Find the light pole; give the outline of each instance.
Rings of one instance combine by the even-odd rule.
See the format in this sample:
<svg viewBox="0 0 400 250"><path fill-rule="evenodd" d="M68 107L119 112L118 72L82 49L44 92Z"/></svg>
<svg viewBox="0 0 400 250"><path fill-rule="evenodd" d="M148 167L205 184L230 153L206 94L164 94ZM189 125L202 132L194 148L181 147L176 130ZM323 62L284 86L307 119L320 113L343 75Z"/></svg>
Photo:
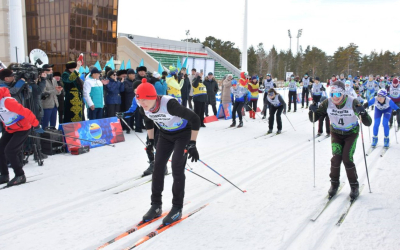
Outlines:
<svg viewBox="0 0 400 250"><path fill-rule="evenodd" d="M297 54L299 51L299 38L301 37L302 33L302 29L300 29L298 30L297 39Z"/></svg>
<svg viewBox="0 0 400 250"><path fill-rule="evenodd" d="M241 69L243 72L247 72L248 63L247 52L247 37L248 19L248 0L245 0L244 16L243 27L243 41L242 56L241 65Z"/></svg>
<svg viewBox="0 0 400 250"><path fill-rule="evenodd" d="M290 39L290 44L289 51L291 51L291 37L292 39L291 33L289 28L288 33L288 35Z"/></svg>
<svg viewBox="0 0 400 250"><path fill-rule="evenodd" d="M188 37L190 34L190 30L186 30L187 42L187 58L188 56Z"/></svg>

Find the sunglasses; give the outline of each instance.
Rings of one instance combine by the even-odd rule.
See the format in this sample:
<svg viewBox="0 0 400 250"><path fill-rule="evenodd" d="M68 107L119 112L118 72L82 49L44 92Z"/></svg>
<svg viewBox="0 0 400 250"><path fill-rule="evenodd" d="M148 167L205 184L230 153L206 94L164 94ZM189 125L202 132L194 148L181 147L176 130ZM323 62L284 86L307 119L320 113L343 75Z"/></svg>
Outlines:
<svg viewBox="0 0 400 250"><path fill-rule="evenodd" d="M377 96L380 97L384 97L386 96L380 95Z"/></svg>
<svg viewBox="0 0 400 250"><path fill-rule="evenodd" d="M272 93L268 93L268 96L273 96L274 95L273 91Z"/></svg>
<svg viewBox="0 0 400 250"><path fill-rule="evenodd" d="M342 95L342 93L330 93L330 96L333 97L341 97Z"/></svg>
<svg viewBox="0 0 400 250"><path fill-rule="evenodd" d="M114 74L111 76L116 76L118 74Z"/></svg>

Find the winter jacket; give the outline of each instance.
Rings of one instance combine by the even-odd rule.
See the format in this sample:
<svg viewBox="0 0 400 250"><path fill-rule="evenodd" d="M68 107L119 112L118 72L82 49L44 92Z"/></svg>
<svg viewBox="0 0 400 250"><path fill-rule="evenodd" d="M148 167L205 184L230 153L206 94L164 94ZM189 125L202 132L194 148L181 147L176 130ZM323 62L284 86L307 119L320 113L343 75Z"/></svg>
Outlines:
<svg viewBox="0 0 400 250"><path fill-rule="evenodd" d="M163 79L158 79L160 80L156 81L154 85L157 93L157 95L167 95L167 89L168 87L166 81Z"/></svg>
<svg viewBox="0 0 400 250"><path fill-rule="evenodd" d="M195 75L188 75L188 77L190 84L190 89L189 96L193 96L193 88L192 83L193 85L193 80L195 79Z"/></svg>
<svg viewBox="0 0 400 250"><path fill-rule="evenodd" d="M133 98L130 108L124 113L134 113L136 110L138 106L136 99L136 97L134 97L134 100Z"/></svg>
<svg viewBox="0 0 400 250"><path fill-rule="evenodd" d="M60 95L61 91L60 92L56 90L56 88L58 85L56 80L54 79L46 79L45 82L46 82L46 86L43 92L44 95L50 95L44 100L42 100L42 105L43 109L52 109L59 106L57 95Z"/></svg>
<svg viewBox="0 0 400 250"><path fill-rule="evenodd" d="M39 125L39 121L37 120L35 116L29 109L25 108L13 98L11 96L8 88L0 87L0 112L3 114L0 116L0 120L2 121L5 128L8 133L12 133L20 131L24 131L29 130L33 126L35 127ZM11 118L11 120L6 118L7 116ZM2 119L7 119L6 121Z"/></svg>
<svg viewBox="0 0 400 250"><path fill-rule="evenodd" d="M238 83L236 89L233 87L231 87L231 99L232 103L237 102L245 102L247 98L248 94L248 90L247 88L242 86L239 84Z"/></svg>
<svg viewBox="0 0 400 250"><path fill-rule="evenodd" d="M211 79L210 81L208 78L203 82L206 87L207 91L207 99L208 97L207 103L212 105L216 105L216 94L218 91L218 84L213 77L212 81Z"/></svg>
<svg viewBox="0 0 400 250"><path fill-rule="evenodd" d="M28 92L24 91L25 86L23 85L28 84L24 82L26 81L20 80L16 82L7 83L3 81L0 82L0 87L4 87L8 88L11 95L11 97L15 98L18 102L24 106L26 105L27 99L29 99L30 95L26 95L26 93Z"/></svg>
<svg viewBox="0 0 400 250"><path fill-rule="evenodd" d="M135 95L133 87L133 82L136 80L132 81L127 78L126 78L124 82L123 81L124 86L125 100L124 98L125 108L130 107L130 106Z"/></svg>
<svg viewBox="0 0 400 250"><path fill-rule="evenodd" d="M90 76L88 77L87 77L84 83L83 94L84 99L87 106L89 108L94 105L95 108L103 108L104 106L103 91L103 85L101 81L93 78Z"/></svg>
<svg viewBox="0 0 400 250"><path fill-rule="evenodd" d="M204 85L202 80L200 76L196 76L198 77L195 77L192 84L193 88L193 101L196 102L202 102L206 103L207 101L207 90L205 85Z"/></svg>
<svg viewBox="0 0 400 250"><path fill-rule="evenodd" d="M36 84L36 83L29 84L32 89L32 99L33 107L30 107L29 102L28 103L27 108L29 108L35 115L39 120L43 117L44 113L43 114L43 109L41 99L42 94L46 86L46 81L47 80L43 79L41 81Z"/></svg>
<svg viewBox="0 0 400 250"><path fill-rule="evenodd" d="M106 86L106 88L105 88L107 93L106 100L106 104L121 104L121 98L120 93L124 91L124 83L123 85L120 81L116 81L110 78L109 77L109 82Z"/></svg>
<svg viewBox="0 0 400 250"><path fill-rule="evenodd" d="M249 81L250 80L246 79L246 76L244 72L242 72L240 73L241 79L239 80L239 84L244 87L247 88L247 85Z"/></svg>
<svg viewBox="0 0 400 250"><path fill-rule="evenodd" d="M232 80L225 79L222 84L221 93L221 103L225 104L226 103L231 103L231 90L230 90L232 86Z"/></svg>
<svg viewBox="0 0 400 250"><path fill-rule="evenodd" d="M181 104L181 90L183 86L184 82L183 78L178 84L178 82L172 75L171 77L167 77L166 80L168 88L167 93L168 95L173 97L177 99Z"/></svg>
<svg viewBox="0 0 400 250"><path fill-rule="evenodd" d="M181 92L182 99L188 100L190 91L191 91L191 83L188 77L189 76L184 77L183 74L179 74L178 79L179 83L181 79L184 79L184 83L182 87Z"/></svg>
<svg viewBox="0 0 400 250"><path fill-rule="evenodd" d="M260 91L259 88L259 84L258 82L254 84L253 82L249 82L248 85L248 89L250 93L250 101L254 101L258 100L259 94L260 93L264 92L262 91Z"/></svg>

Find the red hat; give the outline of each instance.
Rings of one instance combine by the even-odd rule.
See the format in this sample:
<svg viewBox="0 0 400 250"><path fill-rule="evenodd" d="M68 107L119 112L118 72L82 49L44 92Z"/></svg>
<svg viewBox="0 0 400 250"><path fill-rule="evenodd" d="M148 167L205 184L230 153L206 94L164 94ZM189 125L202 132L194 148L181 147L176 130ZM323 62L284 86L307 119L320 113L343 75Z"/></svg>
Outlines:
<svg viewBox="0 0 400 250"><path fill-rule="evenodd" d="M155 88L152 84L148 83L146 78L144 78L143 77L142 82L136 90L136 99L142 99L155 100L157 97L157 93Z"/></svg>
<svg viewBox="0 0 400 250"><path fill-rule="evenodd" d="M399 82L400 81L396 78L394 79L393 80L393 84L398 84Z"/></svg>

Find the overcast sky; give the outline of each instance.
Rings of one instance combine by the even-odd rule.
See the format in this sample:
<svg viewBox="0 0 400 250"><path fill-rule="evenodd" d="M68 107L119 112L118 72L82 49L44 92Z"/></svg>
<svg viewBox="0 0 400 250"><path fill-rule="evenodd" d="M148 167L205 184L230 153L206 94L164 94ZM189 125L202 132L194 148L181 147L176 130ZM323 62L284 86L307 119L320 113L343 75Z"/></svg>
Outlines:
<svg viewBox="0 0 400 250"><path fill-rule="evenodd" d="M304 29L299 43L305 50L307 45L316 46L331 55L341 46L345 47L351 43L355 43L363 54L368 54L374 50L378 52L388 50L400 53L400 0L279 0L275 1L255 0L248 0L248 46L252 45L256 46L260 42L264 43L264 47L268 50L274 45L278 50L288 50L289 46L288 28L292 34L292 51L296 52L297 41L296 37L298 29ZM242 50L243 30L244 0L202 0L198 1L184 0L149 0L143 1L119 0L118 32L176 40L186 39L185 30L190 29L190 37L195 37L203 41L206 36L213 36L220 39L233 42Z"/></svg>

